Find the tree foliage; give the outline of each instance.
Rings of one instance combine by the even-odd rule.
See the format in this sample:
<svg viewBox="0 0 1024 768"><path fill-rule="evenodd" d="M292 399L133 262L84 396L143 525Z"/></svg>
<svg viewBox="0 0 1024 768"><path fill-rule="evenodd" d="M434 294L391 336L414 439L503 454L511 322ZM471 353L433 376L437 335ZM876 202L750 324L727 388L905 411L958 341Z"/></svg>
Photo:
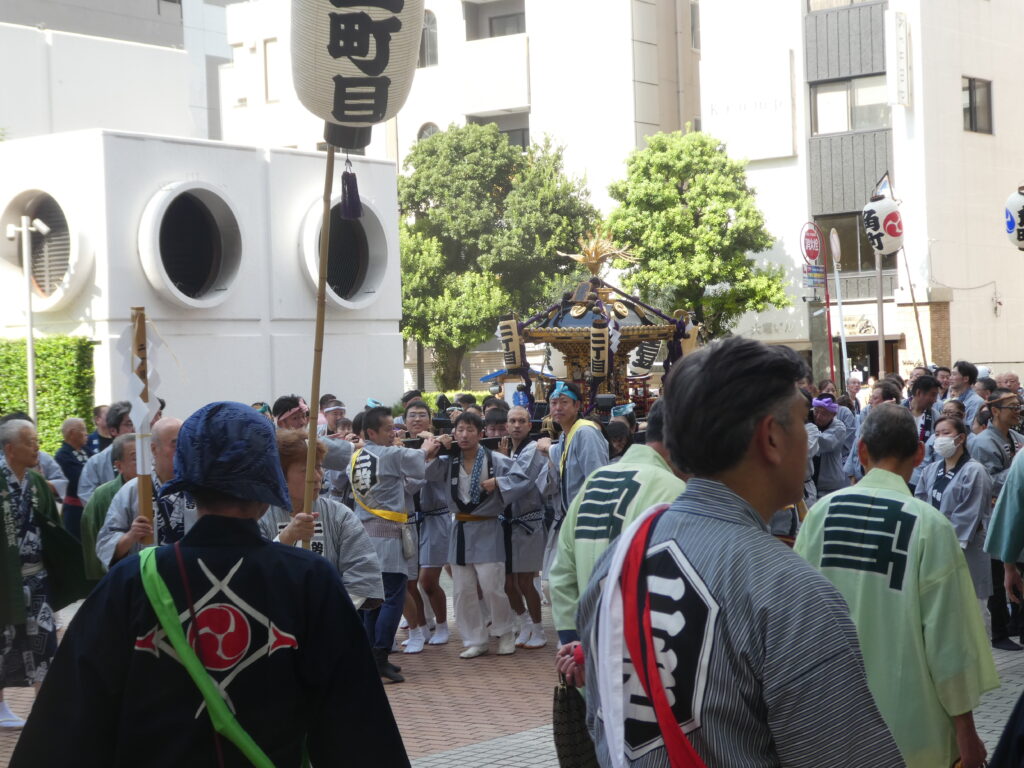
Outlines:
<svg viewBox="0 0 1024 768"><path fill-rule="evenodd" d="M399 204L405 218L401 235L403 286L403 335L434 348L438 383L445 388L457 388L464 352L493 336L499 315L511 311L528 312L552 297L553 286L561 286L576 269L575 263L555 253L574 249L577 239L594 227L598 215L582 182L564 174L562 150L546 140L522 152L492 125L452 126L415 144L403 165L408 174L399 178Z"/></svg>
<svg viewBox="0 0 1024 768"><path fill-rule="evenodd" d="M708 338L727 335L743 313L790 305L785 289L784 269L776 265L759 264L748 255L765 251L774 243L746 180L744 163L730 158L718 140L702 132L656 134L648 139L647 147L632 153L627 162L627 177L610 185L610 195L620 204L608 218L615 243L635 256L637 263L626 266L626 283L646 298L694 311Z"/></svg>

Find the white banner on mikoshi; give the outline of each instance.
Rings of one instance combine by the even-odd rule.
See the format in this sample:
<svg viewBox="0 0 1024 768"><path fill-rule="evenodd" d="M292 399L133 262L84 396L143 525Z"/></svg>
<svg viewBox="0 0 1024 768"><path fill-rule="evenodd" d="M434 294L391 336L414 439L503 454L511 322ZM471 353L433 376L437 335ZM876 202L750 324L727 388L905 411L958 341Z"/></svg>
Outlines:
<svg viewBox="0 0 1024 768"><path fill-rule="evenodd" d="M349 129L340 131L347 143L338 146L360 148L369 143L370 128L393 117L403 105L410 91L417 63L423 22L424 0L292 0L292 67L294 88L304 106L329 124Z"/></svg>
<svg viewBox="0 0 1024 768"><path fill-rule="evenodd" d="M903 246L903 225L897 202L890 197L875 194L863 209L862 220L865 232L873 250L882 255L887 255L898 252Z"/></svg>
<svg viewBox="0 0 1024 768"><path fill-rule="evenodd" d="M1005 211L1005 224L1007 236L1011 244L1020 250L1024 250L1024 186L1020 186L1017 191L1010 195L1006 202Z"/></svg>

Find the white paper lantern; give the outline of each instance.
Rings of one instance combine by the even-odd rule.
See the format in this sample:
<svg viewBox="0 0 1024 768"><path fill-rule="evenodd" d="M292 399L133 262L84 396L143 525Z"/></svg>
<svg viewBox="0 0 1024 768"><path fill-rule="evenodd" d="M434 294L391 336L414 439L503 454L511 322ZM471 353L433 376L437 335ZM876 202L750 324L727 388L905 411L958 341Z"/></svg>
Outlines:
<svg viewBox="0 0 1024 768"><path fill-rule="evenodd" d="M410 91L417 63L423 20L424 0L292 0L292 65L294 88L304 106L327 123L327 139L333 145L360 149L369 143L371 126L392 118L403 105Z"/></svg>
<svg viewBox="0 0 1024 768"><path fill-rule="evenodd" d="M891 198L886 196L877 195L872 197L870 202L864 207L862 215L862 222L869 241L874 251L882 255L888 255L899 251L903 244L903 224L897 203Z"/></svg>
<svg viewBox="0 0 1024 768"><path fill-rule="evenodd" d="M1024 250L1024 186L1020 186L1016 192L1010 195L1006 202L1005 211L1005 225L1007 236L1011 244L1020 250Z"/></svg>

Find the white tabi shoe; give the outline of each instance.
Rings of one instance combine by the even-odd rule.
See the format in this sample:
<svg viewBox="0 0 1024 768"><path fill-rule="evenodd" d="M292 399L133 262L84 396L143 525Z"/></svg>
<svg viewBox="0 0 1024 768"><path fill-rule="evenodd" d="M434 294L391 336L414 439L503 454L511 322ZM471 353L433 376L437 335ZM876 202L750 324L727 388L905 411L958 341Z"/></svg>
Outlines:
<svg viewBox="0 0 1024 768"><path fill-rule="evenodd" d="M407 619L403 616L400 621L399 625L399 629L408 629L409 625Z"/></svg>
<svg viewBox="0 0 1024 768"><path fill-rule="evenodd" d="M515 644L517 648L525 647L526 643L530 640L532 632L533 626L531 622L528 621L524 622L516 640Z"/></svg>
<svg viewBox="0 0 1024 768"><path fill-rule="evenodd" d="M544 647L547 642L546 636L542 627L540 624L534 625L531 637L523 646L527 649L538 649Z"/></svg>
<svg viewBox="0 0 1024 768"><path fill-rule="evenodd" d="M404 654L413 654L420 653L424 650L424 646L427 639L426 627L419 627L410 631L410 635L408 640L405 644Z"/></svg>
<svg viewBox="0 0 1024 768"><path fill-rule="evenodd" d="M475 645L469 647L460 654L460 658L465 659L470 659L487 654L489 650L487 646L483 645Z"/></svg>
<svg viewBox="0 0 1024 768"><path fill-rule="evenodd" d="M516 648L515 641L515 632L509 632L500 636L497 655L509 655L514 654Z"/></svg>
<svg viewBox="0 0 1024 768"><path fill-rule="evenodd" d="M427 643L431 645L441 645L449 643L449 632L447 623L442 624L438 624L433 635Z"/></svg>

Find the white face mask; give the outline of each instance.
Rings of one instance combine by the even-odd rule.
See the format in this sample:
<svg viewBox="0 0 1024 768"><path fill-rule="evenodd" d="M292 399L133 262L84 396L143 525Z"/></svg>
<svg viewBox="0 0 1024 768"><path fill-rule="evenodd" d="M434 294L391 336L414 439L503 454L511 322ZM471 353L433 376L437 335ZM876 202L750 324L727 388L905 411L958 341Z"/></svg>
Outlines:
<svg viewBox="0 0 1024 768"><path fill-rule="evenodd" d="M941 436L935 438L934 447L937 454L943 458L950 458L956 452L957 448L955 438L947 436Z"/></svg>

